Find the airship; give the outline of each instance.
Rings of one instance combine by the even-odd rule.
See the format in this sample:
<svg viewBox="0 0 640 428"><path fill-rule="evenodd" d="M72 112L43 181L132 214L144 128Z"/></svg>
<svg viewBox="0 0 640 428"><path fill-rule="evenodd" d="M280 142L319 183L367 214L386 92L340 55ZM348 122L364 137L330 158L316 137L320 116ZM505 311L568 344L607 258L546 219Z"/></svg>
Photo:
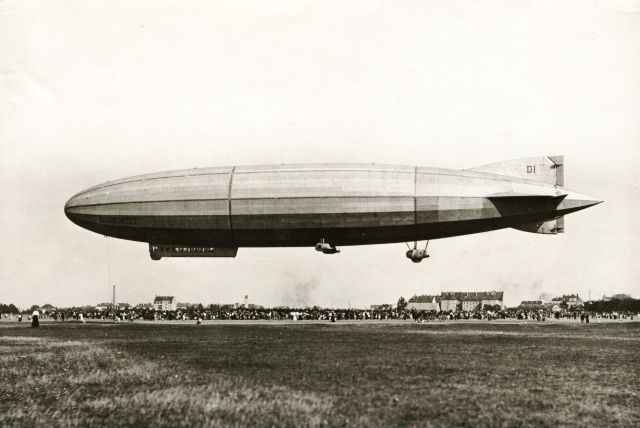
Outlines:
<svg viewBox="0 0 640 428"><path fill-rule="evenodd" d="M93 232L111 237L148 243L151 260L159 260L164 257L235 257L240 247L310 247L324 254L337 254L343 246L397 243L407 243L406 257L417 263L428 257L427 246L430 240L511 228L527 232L553 235L564 232L564 216L603 202L564 187L564 156L540 156L490 164L463 170L426 167L370 164L287 164L198 168L140 175L108 182L81 191L68 200L64 208L66 216L74 223Z"/></svg>

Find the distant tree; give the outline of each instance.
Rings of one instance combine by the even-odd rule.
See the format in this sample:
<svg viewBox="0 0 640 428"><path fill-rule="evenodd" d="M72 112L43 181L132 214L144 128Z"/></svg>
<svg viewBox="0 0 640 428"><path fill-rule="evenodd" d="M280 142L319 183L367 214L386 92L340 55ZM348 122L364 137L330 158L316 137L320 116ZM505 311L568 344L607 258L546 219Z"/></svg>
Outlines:
<svg viewBox="0 0 640 428"><path fill-rule="evenodd" d="M39 305L35 304L33 305L29 308L28 312L30 312L30 313L36 310L39 310Z"/></svg>
<svg viewBox="0 0 640 428"><path fill-rule="evenodd" d="M401 296L398 301L397 304L397 310L399 311L403 311L406 307L408 303L405 299L405 298Z"/></svg>
<svg viewBox="0 0 640 428"><path fill-rule="evenodd" d="M11 314L20 312L18 308L15 305L11 304L0 304L0 313L7 314L5 313Z"/></svg>

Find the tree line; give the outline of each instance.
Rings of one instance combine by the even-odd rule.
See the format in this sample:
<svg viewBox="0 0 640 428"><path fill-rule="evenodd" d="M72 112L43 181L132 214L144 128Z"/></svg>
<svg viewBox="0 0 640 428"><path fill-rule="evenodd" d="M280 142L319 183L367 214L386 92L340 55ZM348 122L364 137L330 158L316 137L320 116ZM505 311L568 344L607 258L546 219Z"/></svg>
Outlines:
<svg viewBox="0 0 640 428"><path fill-rule="evenodd" d="M628 298L624 299L614 299L607 301L584 302L584 309L588 311L599 312L631 312L640 313L640 299ZM21 310L13 304L6 304L0 303L0 313L4 314L25 312ZM395 308L399 311L404 310L409 302L404 297L400 297ZM233 305L210 304L206 307L210 310L218 310L233 306ZM84 311L96 309L90 305L84 307L78 307L66 308L66 310ZM33 305L26 311L31 312L36 309L45 309L51 305ZM203 310L205 306L200 304L189 305L189 309ZM484 310L499 310L499 308L485 307ZM388 307L379 309L392 309L391 305L383 305Z"/></svg>
<svg viewBox="0 0 640 428"><path fill-rule="evenodd" d="M21 311L13 304L4 304L0 303L0 313L18 313Z"/></svg>
<svg viewBox="0 0 640 428"><path fill-rule="evenodd" d="M586 302L584 305L585 310L599 312L633 312L637 313L640 312L640 299L628 298L624 299L614 299L607 301L600 301Z"/></svg>

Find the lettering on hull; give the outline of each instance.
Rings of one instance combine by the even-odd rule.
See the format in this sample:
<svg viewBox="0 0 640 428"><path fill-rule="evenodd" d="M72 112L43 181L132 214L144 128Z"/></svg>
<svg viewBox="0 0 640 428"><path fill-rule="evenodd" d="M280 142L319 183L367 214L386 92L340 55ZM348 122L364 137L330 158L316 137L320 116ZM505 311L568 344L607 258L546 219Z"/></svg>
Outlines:
<svg viewBox="0 0 640 428"><path fill-rule="evenodd" d="M104 224L132 225L138 225L138 218L134 217L109 216L108 216L98 216L98 222Z"/></svg>
<svg viewBox="0 0 640 428"><path fill-rule="evenodd" d="M149 244L149 249L150 255L153 260L159 260L163 257L235 257L239 248L227 247L192 246L183 246L163 245Z"/></svg>

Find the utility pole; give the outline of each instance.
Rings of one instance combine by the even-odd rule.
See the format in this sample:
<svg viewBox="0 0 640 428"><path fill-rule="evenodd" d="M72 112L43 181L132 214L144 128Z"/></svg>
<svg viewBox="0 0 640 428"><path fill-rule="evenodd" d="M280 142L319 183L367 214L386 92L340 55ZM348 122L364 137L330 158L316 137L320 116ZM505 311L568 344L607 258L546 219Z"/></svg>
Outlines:
<svg viewBox="0 0 640 428"><path fill-rule="evenodd" d="M112 306L114 321L115 323L116 313L116 286L114 283L113 287L112 298Z"/></svg>

